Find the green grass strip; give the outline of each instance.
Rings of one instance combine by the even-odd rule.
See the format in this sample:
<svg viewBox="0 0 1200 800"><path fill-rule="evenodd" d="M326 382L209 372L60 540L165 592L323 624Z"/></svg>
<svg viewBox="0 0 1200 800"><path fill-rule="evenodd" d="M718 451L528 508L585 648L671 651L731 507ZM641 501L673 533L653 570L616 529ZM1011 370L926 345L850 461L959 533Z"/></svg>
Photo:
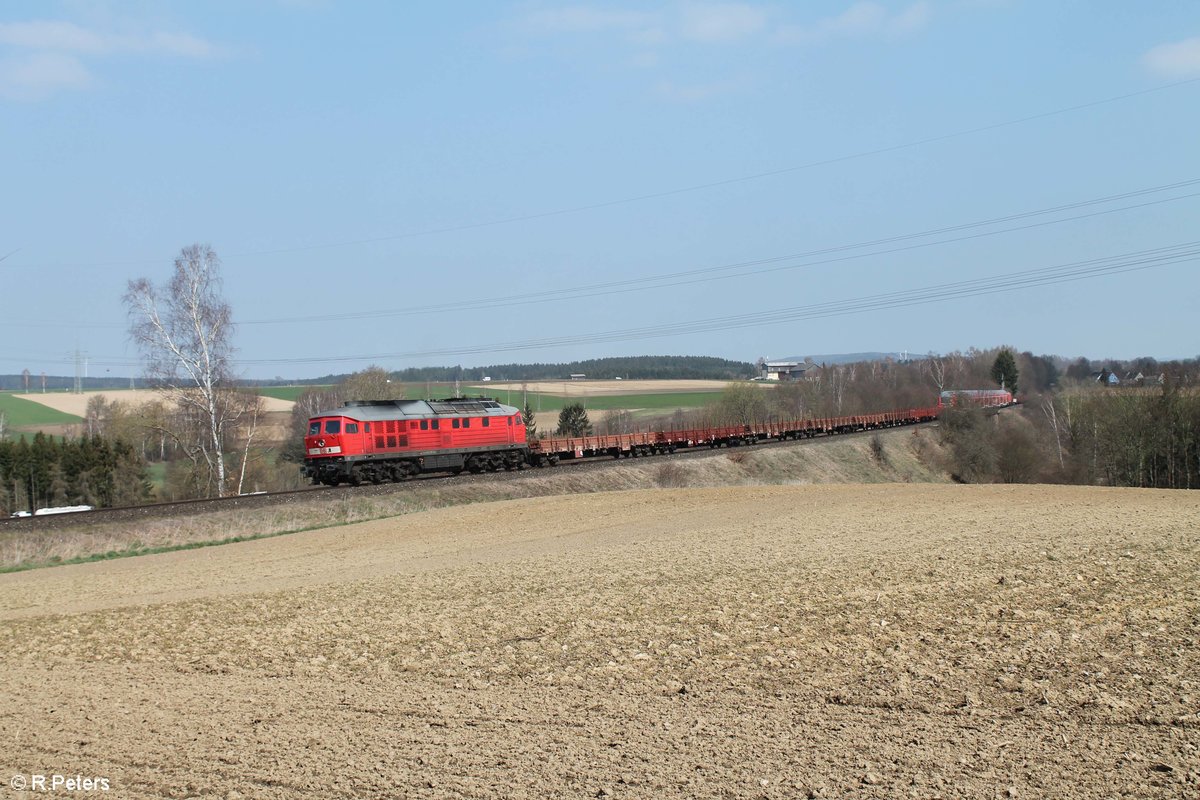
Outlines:
<svg viewBox="0 0 1200 800"><path fill-rule="evenodd" d="M81 417L56 410L36 402L17 397L7 392L0 392L0 411L4 412L7 418L7 423L10 427L67 424L76 424L82 422Z"/></svg>

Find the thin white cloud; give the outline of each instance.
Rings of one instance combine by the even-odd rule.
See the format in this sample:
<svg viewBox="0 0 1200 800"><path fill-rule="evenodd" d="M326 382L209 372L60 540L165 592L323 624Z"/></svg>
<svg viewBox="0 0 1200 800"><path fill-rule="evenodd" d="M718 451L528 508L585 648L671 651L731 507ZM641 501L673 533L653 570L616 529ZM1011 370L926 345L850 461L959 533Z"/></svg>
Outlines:
<svg viewBox="0 0 1200 800"><path fill-rule="evenodd" d="M918 0L894 12L875 0L861 0L837 15L806 24L786 24L779 21L783 13L779 7L737 2L702 2L689 0L658 11L616 10L599 5L574 5L542 8L532 11L516 22L516 29L536 38L549 38L573 35L614 35L628 43L644 46L651 44L715 44L769 38L782 43L819 42L839 38L885 38L909 35L927 26L933 9L929 0Z"/></svg>
<svg viewBox="0 0 1200 800"><path fill-rule="evenodd" d="M540 35L579 34L615 32L636 35L655 29L659 23L657 16L651 13L630 11L618 11L582 6L536 10L525 18L523 26L528 32Z"/></svg>
<svg viewBox="0 0 1200 800"><path fill-rule="evenodd" d="M517 27L528 34L541 37L589 34L613 34L630 44L645 46L683 42L709 43L739 40L759 33L766 27L767 15L763 9L745 3L687 2L661 10L651 11L614 10L600 6L576 5L536 10L519 21Z"/></svg>
<svg viewBox="0 0 1200 800"><path fill-rule="evenodd" d="M680 23L680 35L686 40L698 42L720 42L741 40L758 34L766 30L768 19L766 12L761 8L744 4L687 4L682 9Z"/></svg>
<svg viewBox="0 0 1200 800"><path fill-rule="evenodd" d="M139 33L114 33L88 29L71 22L56 20L32 20L34 21L0 23L0 43L18 52L0 65L0 96L12 99L37 100L59 91L87 89L95 83L88 61L109 56L128 54L200 59L222 56L226 53L224 49L202 38L186 33L159 31Z"/></svg>
<svg viewBox="0 0 1200 800"><path fill-rule="evenodd" d="M69 22L39 20L27 22L0 23L0 44L29 49L96 54L110 52L110 47L106 45L103 37Z"/></svg>
<svg viewBox="0 0 1200 800"><path fill-rule="evenodd" d="M136 41L144 47L144 51L180 57L197 58L211 58L218 57L228 54L225 49L199 37L184 33L155 32Z"/></svg>
<svg viewBox="0 0 1200 800"><path fill-rule="evenodd" d="M867 0L856 3L839 15L822 19L810 24L784 26L778 32L777 39L783 43L798 44L822 43L842 38L898 38L918 32L927 26L932 12L931 4L925 0L920 0L894 14L880 3Z"/></svg>
<svg viewBox="0 0 1200 800"><path fill-rule="evenodd" d="M1158 75L1170 78L1186 78L1200 76L1200 36L1176 42L1164 44L1152 48L1144 54L1142 61L1146 68Z"/></svg>
<svg viewBox="0 0 1200 800"><path fill-rule="evenodd" d="M908 7L892 18L887 33L892 36L904 36L921 31L928 26L932 13L932 5L925 0L921 0Z"/></svg>
<svg viewBox="0 0 1200 800"><path fill-rule="evenodd" d="M76 56L62 53L36 52L0 62L0 97L16 100L38 100L59 91L87 89L94 81L90 72Z"/></svg>
<svg viewBox="0 0 1200 800"><path fill-rule="evenodd" d="M26 22L0 23L0 44L33 50L88 55L108 55L122 53L151 53L181 57L202 58L220 55L222 50L211 43L190 34L159 31L141 34L120 34L92 31L70 22L45 20Z"/></svg>
<svg viewBox="0 0 1200 800"><path fill-rule="evenodd" d="M787 46L850 39L894 39L912 35L928 26L932 12L931 0L907 0L907 5L892 8L876 0L858 0L837 15L809 22L800 22L807 6L712 0L676 0L650 11L615 9L597 2L556 5L549 1L512 20L507 27L521 39L521 55L534 52L541 43L549 42L556 52L572 58L609 58L609 64L648 70L669 70L675 56L697 52L701 48L721 48L730 51L739 46ZM648 84L657 95L675 102L697 102L745 89L746 81L718 79L707 83L655 81ZM720 69L723 62L713 58L713 69ZM592 46L584 49L576 44L585 42Z"/></svg>

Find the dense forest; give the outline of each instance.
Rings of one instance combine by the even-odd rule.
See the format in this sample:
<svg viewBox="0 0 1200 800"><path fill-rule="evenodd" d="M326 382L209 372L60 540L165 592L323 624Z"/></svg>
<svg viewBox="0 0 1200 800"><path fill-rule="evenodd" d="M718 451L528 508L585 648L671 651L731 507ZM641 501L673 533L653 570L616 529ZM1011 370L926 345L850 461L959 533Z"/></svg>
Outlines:
<svg viewBox="0 0 1200 800"><path fill-rule="evenodd" d="M97 507L135 505L150 500L151 493L144 461L134 447L120 440L111 440L98 436L87 436L60 441L37 432L30 442L23 437L15 441L0 441L0 509L3 513L47 507L89 505Z"/></svg>

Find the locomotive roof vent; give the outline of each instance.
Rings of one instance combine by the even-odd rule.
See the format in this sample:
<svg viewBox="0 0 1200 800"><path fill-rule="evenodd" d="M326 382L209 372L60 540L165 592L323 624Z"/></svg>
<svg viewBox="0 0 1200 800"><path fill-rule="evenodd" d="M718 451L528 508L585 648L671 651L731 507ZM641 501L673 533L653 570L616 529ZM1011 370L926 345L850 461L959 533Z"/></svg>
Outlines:
<svg viewBox="0 0 1200 800"><path fill-rule="evenodd" d="M500 409L502 405L489 398L470 399L462 398L452 398L444 400L434 400L428 401L432 412L440 414L460 414L468 412L480 412L492 409Z"/></svg>

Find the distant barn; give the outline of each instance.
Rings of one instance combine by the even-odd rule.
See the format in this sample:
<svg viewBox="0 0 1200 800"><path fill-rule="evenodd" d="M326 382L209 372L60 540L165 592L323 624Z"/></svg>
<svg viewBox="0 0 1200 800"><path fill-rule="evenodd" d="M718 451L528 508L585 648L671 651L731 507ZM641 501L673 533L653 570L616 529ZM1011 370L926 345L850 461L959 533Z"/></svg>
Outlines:
<svg viewBox="0 0 1200 800"><path fill-rule="evenodd" d="M763 369L764 373L763 377L768 380L781 381L793 381L804 380L808 366L805 362L777 361L766 363Z"/></svg>

